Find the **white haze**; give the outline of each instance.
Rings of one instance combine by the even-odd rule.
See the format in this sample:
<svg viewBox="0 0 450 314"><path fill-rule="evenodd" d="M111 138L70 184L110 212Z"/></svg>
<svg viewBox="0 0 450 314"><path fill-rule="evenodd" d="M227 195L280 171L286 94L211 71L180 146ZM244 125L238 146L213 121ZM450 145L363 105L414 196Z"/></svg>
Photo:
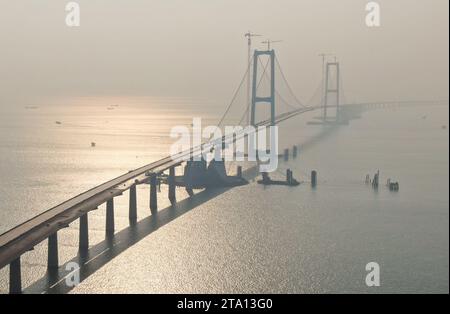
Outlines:
<svg viewBox="0 0 450 314"><path fill-rule="evenodd" d="M0 0L0 107L57 100L80 96L169 96L203 98L222 102L229 99L245 70L247 49L244 33L250 30L282 42L274 46L291 84L301 99L309 99L319 82L321 61L317 54L324 52L334 52L340 60L346 95L349 101L448 99L448 0L381 0L381 28L368 28L365 24L365 0L276 0L170 0L132 1L80 0L81 12L81 27L72 29L65 25L65 6L68 1L56 0L29 1L19 0ZM254 47L263 48L259 38Z"/></svg>

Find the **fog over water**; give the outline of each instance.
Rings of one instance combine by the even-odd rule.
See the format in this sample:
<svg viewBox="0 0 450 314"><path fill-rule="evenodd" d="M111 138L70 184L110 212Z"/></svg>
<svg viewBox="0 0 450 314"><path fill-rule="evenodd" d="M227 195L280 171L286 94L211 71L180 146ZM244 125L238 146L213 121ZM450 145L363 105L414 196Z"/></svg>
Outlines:
<svg viewBox="0 0 450 314"><path fill-rule="evenodd" d="M80 0L81 27L71 29L65 25L65 2L57 0L35 1L20 0L10 1L1 1L0 24L1 51L0 55L1 107L11 104L52 102L63 103L75 96L172 96L206 98L216 100L228 99L240 75L246 68L247 44L243 34L249 30L264 35L254 39L254 48L265 48L261 42L267 38L284 41L274 45L293 86L304 101L312 95L320 79L321 53L335 53L341 62L343 79L346 84L348 98L355 101L437 99L448 99L448 0L416 0L378 1L381 7L381 28L368 28L365 23L367 1L353 0L282 0L278 1L260 0L201 0L197 1L171 0L134 1Z"/></svg>

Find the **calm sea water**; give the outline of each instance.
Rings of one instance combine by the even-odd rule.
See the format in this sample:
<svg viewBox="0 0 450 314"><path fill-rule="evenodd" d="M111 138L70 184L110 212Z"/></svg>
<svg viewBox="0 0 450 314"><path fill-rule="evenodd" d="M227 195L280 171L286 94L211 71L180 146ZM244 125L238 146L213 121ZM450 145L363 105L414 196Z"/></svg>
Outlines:
<svg viewBox="0 0 450 314"><path fill-rule="evenodd" d="M448 106L434 106L373 110L347 125L333 128L305 124L318 113L298 117L281 125L281 148L302 144L298 158L280 162L278 171L271 177L282 178L286 169L291 167L296 178L305 182L298 187L262 186L253 181L249 185L228 190L199 192L189 200L183 190L176 190L180 204L170 209L164 186L159 197L160 215L151 218L148 206L148 186L138 187L138 225L134 230L128 227L128 193L116 199L117 242L103 252L105 215L104 207L89 214L90 242L102 252L93 257L80 285L69 291L75 293L112 293L116 292L171 293L350 293L449 293L449 146L448 121ZM112 107L92 101L76 105L5 109L0 116L0 233L85 190L132 169L166 156L170 145L169 130L174 125L189 125L193 115L205 117L205 123L214 123L219 115L205 105L172 99L145 101ZM37 292L46 280L46 242L23 256L23 280L28 292ZM74 224L59 232L60 262L65 263L77 255L78 225ZM400 192L390 192L383 184L377 192L364 184L365 175L380 169L382 184L389 177L400 182ZM381 286L369 288L365 284L365 265L375 261L381 266ZM0 292L8 292L8 268L0 270ZM319 182L316 190L310 187L308 174L314 169L318 171ZM96 142L96 148L90 147L90 142ZM237 165L229 164L231 172Z"/></svg>

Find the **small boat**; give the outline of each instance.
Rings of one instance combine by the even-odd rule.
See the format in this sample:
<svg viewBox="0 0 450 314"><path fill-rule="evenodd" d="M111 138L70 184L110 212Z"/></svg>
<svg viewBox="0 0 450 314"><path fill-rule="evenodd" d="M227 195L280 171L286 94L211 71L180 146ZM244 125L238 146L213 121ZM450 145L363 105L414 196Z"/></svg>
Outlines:
<svg viewBox="0 0 450 314"><path fill-rule="evenodd" d="M55 124L61 125L63 123L60 121L55 121Z"/></svg>
<svg viewBox="0 0 450 314"><path fill-rule="evenodd" d="M95 142L91 142L91 147L95 147L96 145L96 143Z"/></svg>

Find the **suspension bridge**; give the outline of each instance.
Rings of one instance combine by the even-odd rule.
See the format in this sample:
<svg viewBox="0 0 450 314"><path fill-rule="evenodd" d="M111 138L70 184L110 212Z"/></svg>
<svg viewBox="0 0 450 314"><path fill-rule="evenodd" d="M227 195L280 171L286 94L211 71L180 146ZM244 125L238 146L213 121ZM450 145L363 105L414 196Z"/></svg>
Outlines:
<svg viewBox="0 0 450 314"><path fill-rule="evenodd" d="M21 256L33 250L35 246L44 241L48 240L48 270L57 272L60 268L58 254L58 231L69 226L74 221L79 220L79 256L86 255L91 249L89 242L88 214L106 202L106 215L105 228L106 238L116 237L114 218L114 199L128 191L129 197L129 220L131 225L137 223L137 186L143 184L150 185L150 208L151 216L158 215L157 188L159 177L164 176L168 185L168 198L173 205L177 203L176 193L175 168L181 166L189 159L203 154L213 145L218 145L217 140L210 139L198 146L182 152L176 160L169 156L136 169L95 187L72 198L44 212L0 235L0 269L9 265L9 293L22 293L22 283ZM280 124L284 121L310 111L317 111L321 114L310 123L328 125L344 124L348 122L348 115L342 114L346 110L362 110L371 108L421 104L425 102L374 102L351 104L346 102L340 73L339 62L327 62L323 80L309 101L305 103L301 102L289 84L274 50L255 50L247 69L236 91L218 123L219 129L234 107L244 111L239 121L240 126L250 125L256 127L267 127ZM232 144L238 139L248 137L250 133L242 131L220 137L220 145ZM238 96L244 89L244 81L251 82L251 86L247 86L247 94L251 89L251 97L239 100ZM269 112L269 117L265 117L259 112L264 105ZM186 189L191 197L195 197L191 187L187 185ZM61 281L60 275L54 282Z"/></svg>

